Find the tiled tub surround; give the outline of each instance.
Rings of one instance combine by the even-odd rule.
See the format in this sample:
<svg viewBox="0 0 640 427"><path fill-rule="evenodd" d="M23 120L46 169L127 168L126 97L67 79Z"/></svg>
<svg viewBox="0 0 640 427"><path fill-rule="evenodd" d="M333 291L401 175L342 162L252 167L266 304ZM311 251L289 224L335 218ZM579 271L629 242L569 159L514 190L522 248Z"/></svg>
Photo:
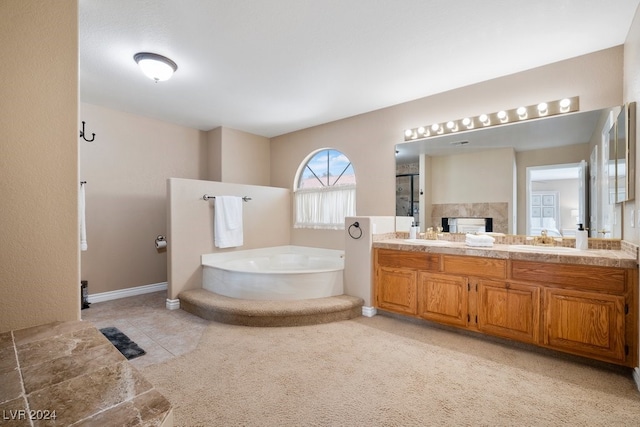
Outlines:
<svg viewBox="0 0 640 427"><path fill-rule="evenodd" d="M492 218L493 222L493 232L506 233L508 230L508 203L479 203L433 204L431 215L434 227L441 225L442 218Z"/></svg>
<svg viewBox="0 0 640 427"><path fill-rule="evenodd" d="M171 405L90 322L82 321L54 323L0 334L0 424L4 426L164 426L173 426L173 418Z"/></svg>

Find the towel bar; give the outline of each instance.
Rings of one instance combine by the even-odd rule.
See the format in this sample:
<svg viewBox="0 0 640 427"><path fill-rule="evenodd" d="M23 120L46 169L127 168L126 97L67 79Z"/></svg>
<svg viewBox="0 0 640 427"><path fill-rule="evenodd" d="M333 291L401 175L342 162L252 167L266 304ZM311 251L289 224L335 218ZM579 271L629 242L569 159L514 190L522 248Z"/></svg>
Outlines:
<svg viewBox="0 0 640 427"><path fill-rule="evenodd" d="M206 194L201 198L206 201L207 201L211 199L215 199L215 196L210 196ZM253 200L251 198L247 196L243 196L242 199L245 202L249 202L247 201Z"/></svg>

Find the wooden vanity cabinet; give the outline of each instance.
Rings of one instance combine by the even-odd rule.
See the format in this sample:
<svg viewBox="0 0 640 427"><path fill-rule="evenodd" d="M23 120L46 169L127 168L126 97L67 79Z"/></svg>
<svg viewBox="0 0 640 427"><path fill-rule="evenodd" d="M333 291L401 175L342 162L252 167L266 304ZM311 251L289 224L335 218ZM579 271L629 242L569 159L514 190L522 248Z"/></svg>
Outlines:
<svg viewBox="0 0 640 427"><path fill-rule="evenodd" d="M636 305L637 269L631 269L571 264L563 264L469 256L414 252L375 248L374 253L374 281L375 303L378 308L427 320L545 347L586 357L627 366L635 366L638 340Z"/></svg>
<svg viewBox="0 0 640 427"><path fill-rule="evenodd" d="M375 260L375 300L378 307L403 314L416 315L417 311L417 279L418 271L426 271L437 269L439 261L438 255L415 252L378 249L374 252Z"/></svg>
<svg viewBox="0 0 640 427"><path fill-rule="evenodd" d="M443 255L443 271L448 274L449 280L454 277L465 282L467 294L465 299L468 303L466 324L467 328L474 329L484 333L530 343L538 342L539 328L540 293L538 286L514 283L508 280L508 260L479 257ZM419 306L422 298L419 293Z"/></svg>
<svg viewBox="0 0 640 427"><path fill-rule="evenodd" d="M629 362L635 352L635 346L637 342L635 325L637 321L631 307L635 307L635 287L637 270L587 265L552 264L536 262L513 260L512 265L512 276L517 279L537 281L542 288L542 331L541 344L547 347L610 362L619 363Z"/></svg>

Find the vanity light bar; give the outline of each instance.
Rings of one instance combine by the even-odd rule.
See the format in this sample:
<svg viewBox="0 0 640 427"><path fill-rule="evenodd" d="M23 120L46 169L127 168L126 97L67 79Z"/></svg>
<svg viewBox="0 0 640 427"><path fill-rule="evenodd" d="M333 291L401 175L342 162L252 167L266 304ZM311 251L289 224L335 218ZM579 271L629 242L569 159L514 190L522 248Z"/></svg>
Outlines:
<svg viewBox="0 0 640 427"><path fill-rule="evenodd" d="M461 119L428 125L406 130L404 134L404 140L409 141L428 138L470 130L479 129L500 125L519 122L562 114L579 111L579 96L569 98L564 98L560 100L539 103L534 105L524 106L509 110L503 110L489 114L483 114L473 117L468 117Z"/></svg>

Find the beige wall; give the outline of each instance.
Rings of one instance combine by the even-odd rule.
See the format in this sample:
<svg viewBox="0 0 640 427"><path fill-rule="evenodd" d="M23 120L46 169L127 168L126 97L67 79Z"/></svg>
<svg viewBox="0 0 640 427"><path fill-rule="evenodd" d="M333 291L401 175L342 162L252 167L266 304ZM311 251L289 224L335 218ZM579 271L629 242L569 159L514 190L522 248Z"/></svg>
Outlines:
<svg viewBox="0 0 640 427"><path fill-rule="evenodd" d="M505 148L493 150L436 157L431 160L432 199L432 204L461 203L474 203L507 202L512 203L513 187L512 179L514 163L514 148Z"/></svg>
<svg viewBox="0 0 640 427"><path fill-rule="evenodd" d="M524 72L496 79L338 121L272 138L271 151L271 185L288 188L292 188L297 168L309 153L320 148L329 147L335 148L346 154L352 162L357 176L357 216L382 215L393 215L395 203L395 172L394 145L403 141L403 129L493 111L578 95L580 99L581 111L592 110L621 104L622 100L622 81L623 47L619 46ZM317 235L308 231L292 230L292 238L299 244L315 243ZM343 244L341 232L330 236L327 232L320 244L329 247L339 247Z"/></svg>
<svg viewBox="0 0 640 427"><path fill-rule="evenodd" d="M87 181L85 188L88 250L81 252L82 280L89 281L89 293L93 294L139 286L165 282L167 278L167 260L166 251L157 251L154 244L157 235L167 235L166 180L170 177L200 179L207 174L207 147L204 132L90 104L82 103L80 114L88 132L96 134L94 142L80 142L80 178Z"/></svg>
<svg viewBox="0 0 640 427"><path fill-rule="evenodd" d="M2 238L0 253L0 287L2 294L2 308L0 312L0 332L56 321L79 319L80 303L78 200L78 6L76 0L62 0L51 2L28 0L1 0L0 5L0 77L0 175L0 200L0 234Z"/></svg>
<svg viewBox="0 0 640 427"><path fill-rule="evenodd" d="M206 133L208 148L208 175L204 178L213 181L266 186L270 185L270 142L268 138L225 127L218 127Z"/></svg>
<svg viewBox="0 0 640 427"><path fill-rule="evenodd" d="M219 180L221 182L267 186L270 185L270 140L267 138L228 128L222 127L220 132L221 136L220 151L220 166L221 172Z"/></svg>
<svg viewBox="0 0 640 427"><path fill-rule="evenodd" d="M91 295L167 281L167 250L155 250L154 241L157 235L167 235L167 213L166 182L168 178L207 179L228 182L261 185L269 185L269 139L222 127L206 132L90 104L82 103L80 113L81 120L85 121L87 133L96 133L96 141L80 143L80 176L85 182L88 250L81 253L81 278L88 281Z"/></svg>
<svg viewBox="0 0 640 427"><path fill-rule="evenodd" d="M176 299L181 290L201 288L201 255L220 251L224 252L274 246L288 245L290 241L291 219L291 192L287 189L261 186L172 178L166 182L169 208L168 253L170 261L168 299ZM243 231L244 243L242 247L218 249L214 245L213 223L214 213L214 201L203 201L205 193L212 196L221 195L246 196L253 199L243 204Z"/></svg>
<svg viewBox="0 0 640 427"><path fill-rule="evenodd" d="M512 147L494 150L445 156L433 157L431 161L430 178L432 185L428 190L432 193L431 200L432 204L502 203L508 203L508 231L513 230L512 223L514 202L513 197L513 174L515 153ZM425 227L438 226L432 218L430 223L425 224ZM431 211L431 206L426 205L426 210Z"/></svg>
<svg viewBox="0 0 640 427"><path fill-rule="evenodd" d="M208 151L207 156L208 172L205 178L212 181L222 181L222 127L218 127L206 133Z"/></svg>

